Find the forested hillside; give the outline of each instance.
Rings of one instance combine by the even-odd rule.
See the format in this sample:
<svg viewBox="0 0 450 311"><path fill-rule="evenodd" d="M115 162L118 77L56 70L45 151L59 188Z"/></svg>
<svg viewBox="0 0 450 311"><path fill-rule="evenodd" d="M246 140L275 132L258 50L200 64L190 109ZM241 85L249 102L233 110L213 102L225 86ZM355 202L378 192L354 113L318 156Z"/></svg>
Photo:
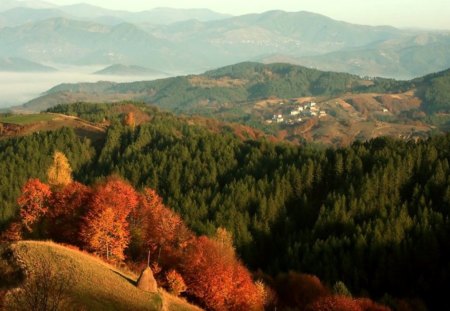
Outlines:
<svg viewBox="0 0 450 311"><path fill-rule="evenodd" d="M450 252L449 232L450 182L450 135L440 135L418 142L381 138L365 142L356 142L347 148L331 149L270 142L266 140L243 140L224 128L218 133L196 125L190 125L182 118L150 110L151 121L132 128L113 121L102 143L92 147L88 140L79 139L71 129L65 129L50 133L37 133L26 137L0 141L1 169L2 223L12 218L19 189L29 177L38 177L45 181L47 168L54 150L61 150L67 155L73 168L75 180L88 184L115 173L130 181L136 188L152 187L163 197L165 203L181 215L191 229L198 233L212 235L219 226L232 232L239 255L254 271L259 269L273 276L292 270L315 274L330 286L341 280L355 295L367 295L394 305L397 298L422 300L432 311L439 307L450 308L445 295L448 284ZM79 112L89 116L89 111Z"/></svg>
<svg viewBox="0 0 450 311"><path fill-rule="evenodd" d="M339 94L350 91L354 88L362 88L368 83L373 83L357 76L344 73L325 72L304 67L286 64L272 64L268 65L247 62L225 67L198 75L181 76L153 81L146 81L126 83L111 83L107 82L72 84L62 84L53 88L40 98L35 99L24 105L27 108L37 111L46 109L52 106L54 98L58 98L59 103L76 102L77 96L118 94L127 95L129 99L144 101L176 112L191 112L203 109L213 109L226 108L230 105L236 109L240 109L240 104L273 96L284 98L307 96L323 96Z"/></svg>
<svg viewBox="0 0 450 311"><path fill-rule="evenodd" d="M48 109L60 104L83 102L108 102L112 103L128 100L144 102L178 114L193 115L202 115L224 121L241 123L257 128L291 142L318 141L327 145L346 146L356 138L365 140L384 135L399 137L426 137L431 132L447 131L450 127L448 104L450 102L448 70L408 81L379 78L361 77L344 73L326 72L288 64L272 64L268 65L247 62L212 70L200 75L190 75L158 80L127 83L100 82L96 83L62 84L51 89L42 96L27 103L19 109L35 111ZM318 103L316 111L304 111L306 105L312 102ZM277 121L275 117L280 115L284 118Z"/></svg>

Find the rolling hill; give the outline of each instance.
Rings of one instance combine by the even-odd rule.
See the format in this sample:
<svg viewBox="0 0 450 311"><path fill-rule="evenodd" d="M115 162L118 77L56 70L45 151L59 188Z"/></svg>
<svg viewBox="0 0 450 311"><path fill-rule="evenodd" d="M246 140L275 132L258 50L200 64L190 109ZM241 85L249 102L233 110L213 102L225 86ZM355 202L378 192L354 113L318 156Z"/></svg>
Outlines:
<svg viewBox="0 0 450 311"><path fill-rule="evenodd" d="M82 252L50 242L21 241L14 244L7 249L2 249L2 259L9 250L9 260L3 265L9 265L13 269L26 270L28 275L35 273L45 278L44 271L56 280L67 283L65 287L66 307L78 309L91 310L184 310L202 310L162 291L152 294L141 290L136 287L137 276L130 273L126 273L115 267L107 264L97 258ZM6 294L5 311L13 307L13 296ZM25 282L33 282L26 277ZM2 269L0 273L5 273L6 269Z"/></svg>
<svg viewBox="0 0 450 311"><path fill-rule="evenodd" d="M450 124L449 119L448 71L438 73L408 81L400 81L378 78L363 78L345 73L325 72L287 64L276 64L242 63L206 72L201 75L191 75L146 82L120 83L103 82L99 83L63 84L53 88L40 97L25 104L22 108L36 111L48 109L56 104L78 102L118 102L122 100L142 101L176 113L191 115L200 115L230 122L237 122L261 129L281 139L297 142L305 141L315 141L329 144L346 145L357 139L364 140L383 135L409 138L414 137L424 137L436 130L447 130ZM311 102L317 103L317 111L292 112ZM282 115L284 119L274 122L274 115Z"/></svg>

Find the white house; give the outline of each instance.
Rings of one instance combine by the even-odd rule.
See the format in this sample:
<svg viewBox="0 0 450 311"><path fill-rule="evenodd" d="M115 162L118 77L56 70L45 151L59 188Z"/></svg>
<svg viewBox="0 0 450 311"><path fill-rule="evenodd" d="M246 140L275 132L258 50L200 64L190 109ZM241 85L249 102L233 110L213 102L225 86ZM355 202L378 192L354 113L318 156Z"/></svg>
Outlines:
<svg viewBox="0 0 450 311"><path fill-rule="evenodd" d="M294 116L299 114L300 112L297 110L292 110L290 113L290 115Z"/></svg>

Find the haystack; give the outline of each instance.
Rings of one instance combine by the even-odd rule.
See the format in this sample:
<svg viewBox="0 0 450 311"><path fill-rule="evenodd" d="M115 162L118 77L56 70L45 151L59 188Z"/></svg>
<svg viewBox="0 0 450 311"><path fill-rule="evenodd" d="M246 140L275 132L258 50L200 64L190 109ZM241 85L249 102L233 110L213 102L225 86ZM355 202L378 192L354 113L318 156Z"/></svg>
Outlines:
<svg viewBox="0 0 450 311"><path fill-rule="evenodd" d="M137 287L142 290L149 292L153 292L151 293L157 292L157 283L153 275L152 271L150 267L147 267L147 268L143 270L137 282Z"/></svg>

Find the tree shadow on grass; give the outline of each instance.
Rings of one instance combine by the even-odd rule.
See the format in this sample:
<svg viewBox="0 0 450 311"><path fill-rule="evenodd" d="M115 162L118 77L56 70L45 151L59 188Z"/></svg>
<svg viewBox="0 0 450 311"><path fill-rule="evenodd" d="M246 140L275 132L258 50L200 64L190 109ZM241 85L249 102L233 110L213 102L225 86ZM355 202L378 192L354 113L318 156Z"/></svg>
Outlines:
<svg viewBox="0 0 450 311"><path fill-rule="evenodd" d="M128 277L117 271L110 269L110 271L111 271L119 276L124 279L132 285L135 286L137 286L137 281L134 280Z"/></svg>

